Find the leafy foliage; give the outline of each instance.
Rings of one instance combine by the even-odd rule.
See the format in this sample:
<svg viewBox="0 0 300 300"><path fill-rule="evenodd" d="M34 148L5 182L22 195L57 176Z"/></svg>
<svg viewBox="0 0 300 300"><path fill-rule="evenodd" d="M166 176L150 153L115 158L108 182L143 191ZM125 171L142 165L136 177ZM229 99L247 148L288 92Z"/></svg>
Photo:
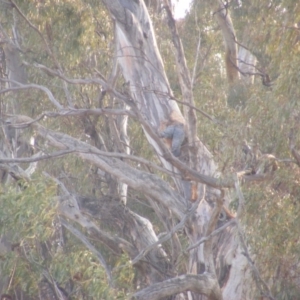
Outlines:
<svg viewBox="0 0 300 300"><path fill-rule="evenodd" d="M243 188L246 204L243 221L248 243L255 257L255 262L277 299L295 299L299 293L300 210L299 169L289 147L289 137L292 130L296 131L295 140L299 149L299 125L300 5L292 0L280 1L231 1L229 7L238 41L256 55L258 61L257 70L269 73L272 85L268 87L262 84L260 76L256 76L253 85L245 87L236 97L243 105L237 109L227 106L228 92L224 67L222 37L214 19L215 7L211 1L194 1L191 12L178 25L191 75L196 69L193 89L196 106L217 120L216 124L198 113L199 137L212 152L224 175L242 171L249 167L244 158L243 147L245 140L263 154L272 154L277 158L278 168L271 178L261 183L244 183ZM97 244L113 267L113 285L109 286L104 269L98 263L92 253L61 228L57 229L57 186L40 172L45 171L58 178L75 194L99 196L109 193L109 185L97 176L97 169L76 157L70 155L63 158L39 163L39 172L33 176L30 182L19 181L16 185L2 187L0 199L0 234L11 234L18 250L10 252L0 260L1 273L12 278L11 289L18 287L31 296L36 295L43 272L50 274L58 285L72 293L73 299L124 299L135 289L137 280L135 272L126 255L115 256L102 246ZM54 69L60 66L69 78L88 78L95 75L109 77L113 59L113 24L102 3L98 1L21 1L15 1L32 25L8 6L0 10L2 26L12 39L13 33L10 26L17 24L22 59L25 63L29 81L48 87L66 108L71 103L78 108L122 107L121 103L106 94L99 103L101 88L95 85L63 85L59 79L41 71L34 63L40 63ZM45 118L40 122L50 129L56 130L93 144L93 140L88 133L88 125L93 124L103 139L109 151L116 151L116 144L113 139L108 117L66 117L60 118ZM152 10L158 44L175 97L180 98L181 91L172 54L171 38L166 26L164 12L158 13ZM22 114L37 117L44 112L54 110L45 93L36 90L1 95L2 110L8 113L11 99L18 97ZM129 129L132 154L157 161L137 122L129 120ZM162 231L163 227L152 209L147 205L142 193L129 190L128 206L151 220L156 231ZM38 140L37 149L50 150L44 140ZM121 91L125 86L120 77L116 84ZM199 61L195 62L199 39L200 39ZM140 165L141 169L150 169Z"/></svg>

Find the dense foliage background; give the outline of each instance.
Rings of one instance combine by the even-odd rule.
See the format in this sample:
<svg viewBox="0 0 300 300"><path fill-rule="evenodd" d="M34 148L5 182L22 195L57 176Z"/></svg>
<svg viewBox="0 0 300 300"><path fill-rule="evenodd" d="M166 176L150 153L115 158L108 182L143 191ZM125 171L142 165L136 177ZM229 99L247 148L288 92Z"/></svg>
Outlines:
<svg viewBox="0 0 300 300"><path fill-rule="evenodd" d="M270 86L263 85L261 76L255 75L253 85L244 86L232 97L227 83L223 56L224 48L221 34L214 16L217 6L211 1L195 1L185 19L178 21L179 32L184 46L187 62L191 72L195 69L195 79L193 89L196 106L218 121L213 121L198 112L199 137L213 154L223 175L239 172L251 166L245 166L243 148L246 142L256 151L257 155L272 154L276 159L277 168L271 176L262 181L248 182L242 184L246 204L242 222L246 239L256 265L276 299L296 299L300 293L300 207L299 164L292 152L292 143L299 150L300 46L300 4L292 0L280 1L244 1L227 2L239 43L248 48L257 58L257 72L267 73L271 81ZM0 233L11 237L14 250L0 254L0 274L9 278L8 284L2 289L3 294L14 294L13 290L22 291L34 300L40 294L44 283L55 281L63 293L73 299L124 299L137 288L139 281L136 270L131 265L126 255L116 255L97 241L92 241L102 254L111 269L112 281L108 282L106 272L90 250L59 223L56 197L60 190L55 177L73 194L93 198L100 198L110 193L109 184L99 176L95 167L69 153L62 157L39 161L31 180L10 180L2 184L0 198ZM101 1L61 0L18 1L0 1L0 30L1 46L5 47L5 39L12 39L18 44L20 57L27 75L27 82L47 87L63 107L82 108L124 108L124 103L108 94L102 95L102 86L95 84L70 84L42 71L37 64L42 64L52 69L61 70L69 78L109 77L114 59L114 24ZM94 144L90 129L97 129L108 152L117 152L118 146L112 135L111 116L89 116L45 117L38 121L47 128L64 133L83 141ZM34 119L47 111L57 111L46 94L39 89L29 89L0 93L2 121L12 114L26 115ZM180 100L180 91L173 55L173 48L163 7L156 2L149 1L148 6L153 22L158 44L169 80L176 97ZM138 122L130 118L128 130L131 154L158 162L145 138ZM127 203L129 208L150 220L157 234L164 230L160 221L142 193L129 189ZM36 138L34 148L20 156L30 156L35 151L52 152L42 138ZM19 129L22 141L26 144L35 133L31 128ZM120 75L116 84L119 91L126 93L126 84ZM168 181L168 177L148 167L139 167L158 174ZM116 234L113 228L100 224L112 235ZM237 204L235 198L230 207L234 212ZM7 88L2 80L1 92ZM185 237L183 233L180 237L184 245ZM29 165L23 162L22 168L26 169ZM5 59L0 66L5 70ZM178 266L184 262L184 254ZM95 223L102 221L94 218Z"/></svg>

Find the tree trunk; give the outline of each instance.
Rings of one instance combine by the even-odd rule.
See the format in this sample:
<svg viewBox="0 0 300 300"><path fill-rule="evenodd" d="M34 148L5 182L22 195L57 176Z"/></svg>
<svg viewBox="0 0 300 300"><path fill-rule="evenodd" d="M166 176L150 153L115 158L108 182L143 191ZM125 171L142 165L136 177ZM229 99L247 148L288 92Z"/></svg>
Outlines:
<svg viewBox="0 0 300 300"><path fill-rule="evenodd" d="M218 0L219 5L216 14L216 18L221 30L225 47L225 53L224 57L227 79L229 86L227 103L230 107L237 108L244 107L247 100L247 93L248 85L254 83L254 74L257 74L255 67L256 65L256 58L248 49L238 44L234 28L229 11L222 1Z"/></svg>
<svg viewBox="0 0 300 300"><path fill-rule="evenodd" d="M164 121L170 119L171 114L175 112L179 122L185 122L176 102L172 98L172 93L164 70L162 61L156 43L150 19L143 1L133 1L114 0L110 1L104 1L116 23L116 40L118 52L118 60L125 78L129 85L131 97L148 124L156 131ZM215 279L215 264L216 264L224 299L248 299L251 283L247 282L247 287L245 283L249 278L249 273L246 261L236 239L236 229L233 225L231 229L227 229L220 234L216 245L215 260L212 256L211 247L199 246L190 252L190 259L189 274L205 274ZM187 222L186 229L192 246L201 238L209 233L208 227L212 226L211 230L215 229L214 225L218 217L212 207L216 207L216 201L221 195L219 190L199 184L198 188L200 197L205 199L199 203L193 217L193 221ZM210 153L200 140L196 140L197 154L197 164L193 166L199 173L211 176L219 176L216 166ZM170 162L166 160L162 149L157 141L152 138L144 126L145 132L149 142L154 148L165 167L172 170L176 170ZM186 210L192 205L188 197L189 193L182 188L188 183L188 187L191 188L189 180L180 180L176 179L178 191L184 198L183 206ZM203 290L198 289L195 296L195 290L189 287L185 289L194 292L194 299L201 299L200 294L210 295ZM215 290L221 287L217 284L212 284L217 295L215 299L222 299L222 295ZM230 64L236 64L235 53L230 53ZM182 161L188 163L189 159L179 157ZM239 75L236 70L233 75L233 79ZM187 145L183 145L181 149L185 147L189 150ZM143 295L140 291L136 296ZM172 207L177 205L173 202ZM184 154L189 153L187 150Z"/></svg>

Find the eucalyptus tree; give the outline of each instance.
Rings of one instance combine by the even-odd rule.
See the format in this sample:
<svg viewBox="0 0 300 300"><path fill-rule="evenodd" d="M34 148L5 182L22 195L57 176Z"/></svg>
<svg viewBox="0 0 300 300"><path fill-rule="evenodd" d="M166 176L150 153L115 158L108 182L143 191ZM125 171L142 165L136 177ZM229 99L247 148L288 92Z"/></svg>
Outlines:
<svg viewBox="0 0 300 300"><path fill-rule="evenodd" d="M259 144L264 135L252 120L258 105L250 99L266 94L265 89L255 88L253 76L260 77L266 82L269 72L255 62L267 64L262 58L266 56L267 47L258 55L250 41L241 37L234 23L243 24L242 9L251 11L253 6L241 3L226 5L218 1L195 5L187 19L186 25L196 19L195 55L188 49L187 60L169 0L148 2L146 6L143 0L78 1L28 2L2 2L1 47L1 89L3 136L1 147L2 192L0 221L1 225L1 271L6 274L1 283L2 297L57 299L110 299L115 297L141 299L253 299L258 293L272 300L271 281L264 281L247 247L240 219L246 220L247 241L252 241L254 252L262 256L255 246L263 242L260 235L256 236L244 212L245 203L240 181L244 184L245 195L250 199L277 191L279 182L277 154L290 155L299 164L295 133L283 151L274 151L266 141L263 155ZM209 98L205 94L209 85L218 103L218 110L207 112L199 107ZM227 76L221 71L224 65L220 60L222 35L224 39ZM207 65L221 68L211 76L202 75ZM202 139L203 135L215 148L216 160ZM221 90L212 85L222 81L222 88L228 83L228 90ZM273 122L256 121L266 130ZM289 195L289 189L280 189L280 195ZM210 20L207 26L201 24L201 18ZM175 63L165 54L173 52ZM190 29L181 24L181 31ZM201 130L212 128L204 135ZM282 144L282 139L276 135L276 140ZM279 205L279 193L274 202ZM286 131L292 127L282 124ZM267 92L274 94L269 85ZM219 43L213 48L216 37ZM279 10L286 13L283 5ZM199 100L195 95L205 96ZM182 41L187 42L187 33ZM206 44L202 46L203 36Z"/></svg>

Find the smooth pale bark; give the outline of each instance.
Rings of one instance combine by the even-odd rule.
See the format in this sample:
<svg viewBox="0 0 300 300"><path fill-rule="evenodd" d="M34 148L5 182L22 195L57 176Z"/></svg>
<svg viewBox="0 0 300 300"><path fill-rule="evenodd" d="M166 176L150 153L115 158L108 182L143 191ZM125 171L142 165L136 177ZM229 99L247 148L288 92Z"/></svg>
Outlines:
<svg viewBox="0 0 300 300"><path fill-rule="evenodd" d="M119 129L120 136L120 140L122 144L122 152L127 154L129 155L130 153L129 140L127 132L128 122L128 116L124 115L117 117L117 125ZM126 206L127 200L127 196L128 186L125 184L121 182L119 184L119 193L121 202L125 204ZM125 109L128 108L124 103Z"/></svg>

